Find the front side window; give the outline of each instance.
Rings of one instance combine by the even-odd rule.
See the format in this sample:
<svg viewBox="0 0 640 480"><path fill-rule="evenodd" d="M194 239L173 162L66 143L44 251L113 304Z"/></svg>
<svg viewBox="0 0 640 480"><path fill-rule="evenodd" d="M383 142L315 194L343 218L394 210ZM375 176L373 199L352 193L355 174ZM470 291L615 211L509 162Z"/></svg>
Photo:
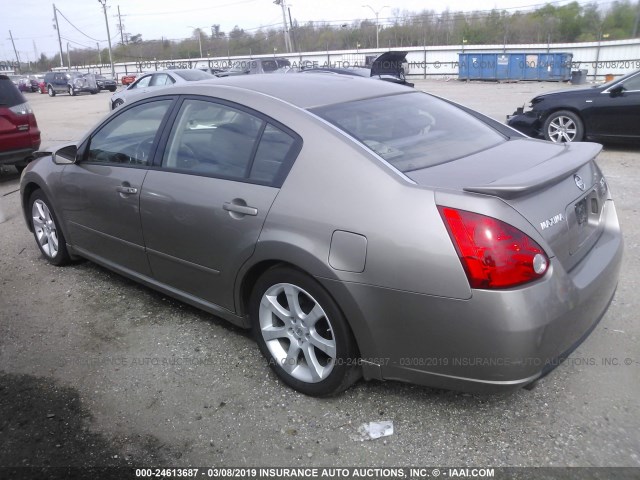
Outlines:
<svg viewBox="0 0 640 480"><path fill-rule="evenodd" d="M458 108L444 101L420 92L412 92L361 100L318 108L312 111L358 140L376 153L401 172L407 172L433 166L467 156L506 141L505 137L478 119Z"/></svg>
<svg viewBox="0 0 640 480"><path fill-rule="evenodd" d="M124 111L112 119L91 137L88 150L85 157L85 161L94 163L123 164L137 166L144 166L150 163L151 149L158 130L173 100L165 99L137 105Z"/></svg>
<svg viewBox="0 0 640 480"><path fill-rule="evenodd" d="M623 85L625 90L628 91L639 91L640 89L640 74L637 75L628 79L624 81Z"/></svg>

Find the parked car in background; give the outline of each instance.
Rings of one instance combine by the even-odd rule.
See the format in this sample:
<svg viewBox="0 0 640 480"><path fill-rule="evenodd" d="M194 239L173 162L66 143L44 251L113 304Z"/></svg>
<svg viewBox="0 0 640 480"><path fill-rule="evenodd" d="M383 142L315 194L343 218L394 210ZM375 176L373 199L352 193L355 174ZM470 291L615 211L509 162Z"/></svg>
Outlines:
<svg viewBox="0 0 640 480"><path fill-rule="evenodd" d="M112 110L122 105L131 98L147 92L156 87L168 86L176 84L182 84L188 82L214 79L214 76L198 69L167 69L165 70L149 73L142 76L126 88L114 94L110 100L110 105Z"/></svg>
<svg viewBox="0 0 640 480"><path fill-rule="evenodd" d="M95 79L97 85L100 90L107 90L111 92L115 92L117 88L117 85L115 80L106 77L102 75L96 74Z"/></svg>
<svg viewBox="0 0 640 480"><path fill-rule="evenodd" d="M44 80L48 94L52 97L59 93L67 93L72 96L82 93L88 93L95 94L99 92L99 88L96 82L95 75L91 74L84 74L80 72L73 71L71 72L49 72L45 74Z"/></svg>
<svg viewBox="0 0 640 480"><path fill-rule="evenodd" d="M80 256L251 330L271 369L288 385L308 395L324 396L343 391L359 378L399 380L440 388L485 392L515 389L531 384L554 368L589 336L613 299L622 262L623 240L608 184L595 160L602 146L590 143L561 145L530 139L499 122L423 92L392 83L342 75L310 74L302 75L247 75L152 89L114 111L81 139L31 163L22 175L20 195L25 221L45 259L58 266Z"/></svg>
<svg viewBox="0 0 640 480"><path fill-rule="evenodd" d="M273 73L282 68L291 67L291 64L289 60L285 58L270 58L266 59L254 59L238 61L229 69L216 73L216 76L220 77L235 76L249 74L254 74Z"/></svg>
<svg viewBox="0 0 640 480"><path fill-rule="evenodd" d="M8 77L16 86L20 92L31 92L31 83L28 76L22 75L8 75Z"/></svg>
<svg viewBox="0 0 640 480"><path fill-rule="evenodd" d="M406 56L408 52L404 51L388 51L373 59L370 63L363 66L346 66L342 68L324 67L303 68L300 72L307 73L329 73L347 75L353 75L371 78L375 78L396 83L402 84L413 87L414 84L406 81L404 64L406 63Z"/></svg>
<svg viewBox="0 0 640 480"><path fill-rule="evenodd" d="M210 67L200 67L198 69L204 72L214 75L225 71L225 69Z"/></svg>
<svg viewBox="0 0 640 480"><path fill-rule="evenodd" d="M121 78L121 84L124 85L129 85L133 83L136 79L138 75L139 74L128 74L122 77Z"/></svg>
<svg viewBox="0 0 640 480"><path fill-rule="evenodd" d="M614 139L640 139L640 70L604 84L583 88L574 88L542 94L533 98L527 110L523 107L518 108L513 115L507 117L507 124L531 137L543 138L558 143L578 142L586 138L591 138L603 141Z"/></svg>
<svg viewBox="0 0 640 480"><path fill-rule="evenodd" d="M41 135L34 113L25 98L8 76L0 75L0 165L13 165L21 172L31 159L34 152L40 147Z"/></svg>

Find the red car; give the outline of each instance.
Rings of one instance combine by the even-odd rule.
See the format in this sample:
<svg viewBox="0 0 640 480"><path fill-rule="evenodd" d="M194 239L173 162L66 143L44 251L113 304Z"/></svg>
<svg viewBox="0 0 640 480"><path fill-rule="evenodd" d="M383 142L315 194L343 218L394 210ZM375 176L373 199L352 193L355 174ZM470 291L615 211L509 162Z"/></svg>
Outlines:
<svg viewBox="0 0 640 480"><path fill-rule="evenodd" d="M122 85L128 85L132 83L136 80L137 76L137 74L129 74L122 77L121 80Z"/></svg>
<svg viewBox="0 0 640 480"><path fill-rule="evenodd" d="M0 74L0 165L14 165L19 172L23 170L32 158L33 154L40 146L41 136L34 113L22 94L8 76Z"/></svg>

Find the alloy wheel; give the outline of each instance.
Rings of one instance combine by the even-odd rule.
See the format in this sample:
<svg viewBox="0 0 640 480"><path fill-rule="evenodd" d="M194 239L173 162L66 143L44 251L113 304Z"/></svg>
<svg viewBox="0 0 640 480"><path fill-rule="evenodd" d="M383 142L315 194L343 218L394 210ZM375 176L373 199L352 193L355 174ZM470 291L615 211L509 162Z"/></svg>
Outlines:
<svg viewBox="0 0 640 480"><path fill-rule="evenodd" d="M59 250L59 241L57 227L48 207L41 199L37 199L33 202L32 211L32 218L35 235L41 249L49 258L55 258Z"/></svg>
<svg viewBox="0 0 640 480"><path fill-rule="evenodd" d="M321 382L330 375L335 365L336 355L336 339L330 320L321 305L307 292L298 286L288 283L279 283L271 287L263 294L259 308L259 330L272 357L289 375L302 382L313 383Z"/></svg>
<svg viewBox="0 0 640 480"><path fill-rule="evenodd" d="M551 141L558 143L567 142L571 142L575 139L577 132L577 127L573 119L566 116L557 116L548 124L548 135Z"/></svg>

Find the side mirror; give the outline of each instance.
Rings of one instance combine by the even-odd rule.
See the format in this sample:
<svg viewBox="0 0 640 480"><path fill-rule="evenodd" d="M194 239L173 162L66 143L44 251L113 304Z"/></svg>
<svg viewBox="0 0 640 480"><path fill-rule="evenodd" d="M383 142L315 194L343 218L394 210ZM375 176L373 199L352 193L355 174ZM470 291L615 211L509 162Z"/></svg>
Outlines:
<svg viewBox="0 0 640 480"><path fill-rule="evenodd" d="M54 163L61 165L72 164L77 161L78 151L78 147L75 145L70 145L61 148L54 152L52 156Z"/></svg>
<svg viewBox="0 0 640 480"><path fill-rule="evenodd" d="M625 89L623 85L622 84L618 84L613 87L609 90L609 94L613 97L622 95Z"/></svg>

